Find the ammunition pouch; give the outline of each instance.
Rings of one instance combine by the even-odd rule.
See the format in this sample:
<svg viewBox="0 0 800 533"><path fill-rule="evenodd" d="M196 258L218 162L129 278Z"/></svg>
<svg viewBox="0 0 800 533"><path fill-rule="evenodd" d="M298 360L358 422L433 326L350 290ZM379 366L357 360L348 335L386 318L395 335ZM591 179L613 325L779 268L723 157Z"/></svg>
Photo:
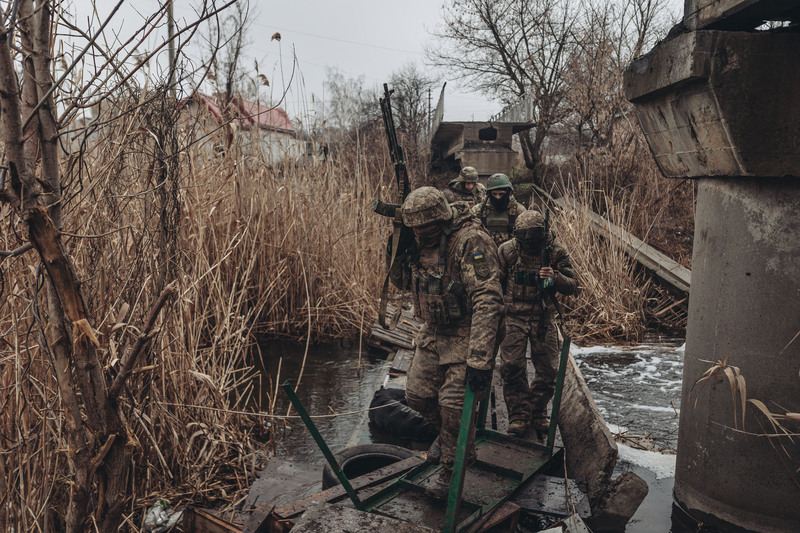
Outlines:
<svg viewBox="0 0 800 533"><path fill-rule="evenodd" d="M412 288L418 296L420 317L427 323L440 326L446 326L462 321L468 314L465 297L466 291L462 284L454 280L447 281L442 275L420 272L416 268L412 275Z"/></svg>

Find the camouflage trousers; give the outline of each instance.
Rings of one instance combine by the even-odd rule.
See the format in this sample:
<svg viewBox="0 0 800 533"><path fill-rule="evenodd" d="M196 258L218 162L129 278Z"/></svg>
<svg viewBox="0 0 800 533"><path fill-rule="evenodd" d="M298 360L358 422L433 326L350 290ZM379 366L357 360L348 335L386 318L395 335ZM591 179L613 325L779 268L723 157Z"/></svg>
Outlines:
<svg viewBox="0 0 800 533"><path fill-rule="evenodd" d="M441 363L441 360L452 361L454 354L446 353L439 353L440 348L446 351L462 344L459 339L443 338L438 341L429 338L425 345L416 347L413 360L407 375L406 398L408 405L417 411L431 424L439 430L439 445L441 449L441 463L446 467L452 467L454 461L466 388L465 383L466 363ZM471 464L475 458L475 430L473 422L467 445L467 464ZM463 341L468 343L468 337Z"/></svg>
<svg viewBox="0 0 800 533"><path fill-rule="evenodd" d="M510 315L505 317L505 337L501 346L500 357L500 372L503 379L503 392L509 415L509 422L518 420L528 423L532 417L546 413L547 406L554 393L558 367L560 348L559 333L554 321L549 318L545 335L541 340L537 337L538 319L523 318ZM529 340L531 345L531 358L535 371L535 376L530 386L528 380L526 354Z"/></svg>

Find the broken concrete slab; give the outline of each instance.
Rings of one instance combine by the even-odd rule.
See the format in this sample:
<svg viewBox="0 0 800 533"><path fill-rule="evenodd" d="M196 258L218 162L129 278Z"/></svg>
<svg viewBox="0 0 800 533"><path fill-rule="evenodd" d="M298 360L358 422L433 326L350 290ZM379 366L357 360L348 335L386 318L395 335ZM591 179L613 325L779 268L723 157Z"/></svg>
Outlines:
<svg viewBox="0 0 800 533"><path fill-rule="evenodd" d="M581 478L586 480L589 500L594 509L595 502L599 502L610 483L612 474L617 460L618 448L600 412L574 359L570 353L566 371L561 406L559 414L559 426L566 453L566 462L567 472L570 478Z"/></svg>
<svg viewBox="0 0 800 533"><path fill-rule="evenodd" d="M626 525L647 495L649 490L648 485L643 479L633 472L625 472L613 480L601 500L595 507L593 517L589 522L593 531L624 531Z"/></svg>

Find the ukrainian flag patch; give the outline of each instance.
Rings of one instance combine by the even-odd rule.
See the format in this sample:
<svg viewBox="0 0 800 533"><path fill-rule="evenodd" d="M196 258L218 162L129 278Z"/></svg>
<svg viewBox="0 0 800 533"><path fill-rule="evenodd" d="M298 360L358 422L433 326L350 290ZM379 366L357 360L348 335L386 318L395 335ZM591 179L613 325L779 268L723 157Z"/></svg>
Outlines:
<svg viewBox="0 0 800 533"><path fill-rule="evenodd" d="M473 264L475 271L476 277L480 280L486 280L489 276L490 272L489 267L482 252L475 252L473 255Z"/></svg>

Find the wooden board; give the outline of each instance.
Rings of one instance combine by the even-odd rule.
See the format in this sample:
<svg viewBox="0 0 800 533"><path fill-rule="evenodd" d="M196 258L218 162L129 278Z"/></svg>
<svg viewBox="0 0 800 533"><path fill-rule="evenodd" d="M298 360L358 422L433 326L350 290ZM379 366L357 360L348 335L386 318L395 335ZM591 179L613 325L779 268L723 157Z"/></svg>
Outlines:
<svg viewBox="0 0 800 533"><path fill-rule="evenodd" d="M578 483L574 480L567 480L563 478L541 475L535 475L511 497L510 501L516 504L526 511L537 513L545 513L560 516L569 516L575 512L582 518L587 518L591 516L591 511L587 495L579 487Z"/></svg>
<svg viewBox="0 0 800 533"><path fill-rule="evenodd" d="M413 342L419 330L424 323L414 317L410 311L404 310L401 313L401 317L395 329L391 330L384 328L378 322L373 323L372 330L367 342L371 346L388 351L394 351L401 348L412 351L414 347ZM392 317L397 311L396 307L389 305L387 308L387 316Z"/></svg>
<svg viewBox="0 0 800 533"><path fill-rule="evenodd" d="M415 533L436 533L433 529L390 517L362 511L349 507L321 502L310 507L296 522L291 533L337 533L370 532Z"/></svg>
<svg viewBox="0 0 800 533"><path fill-rule="evenodd" d="M414 355L414 351L403 349L398 349L392 360L392 364L389 370L389 374L392 376L396 376L406 374L410 367Z"/></svg>

